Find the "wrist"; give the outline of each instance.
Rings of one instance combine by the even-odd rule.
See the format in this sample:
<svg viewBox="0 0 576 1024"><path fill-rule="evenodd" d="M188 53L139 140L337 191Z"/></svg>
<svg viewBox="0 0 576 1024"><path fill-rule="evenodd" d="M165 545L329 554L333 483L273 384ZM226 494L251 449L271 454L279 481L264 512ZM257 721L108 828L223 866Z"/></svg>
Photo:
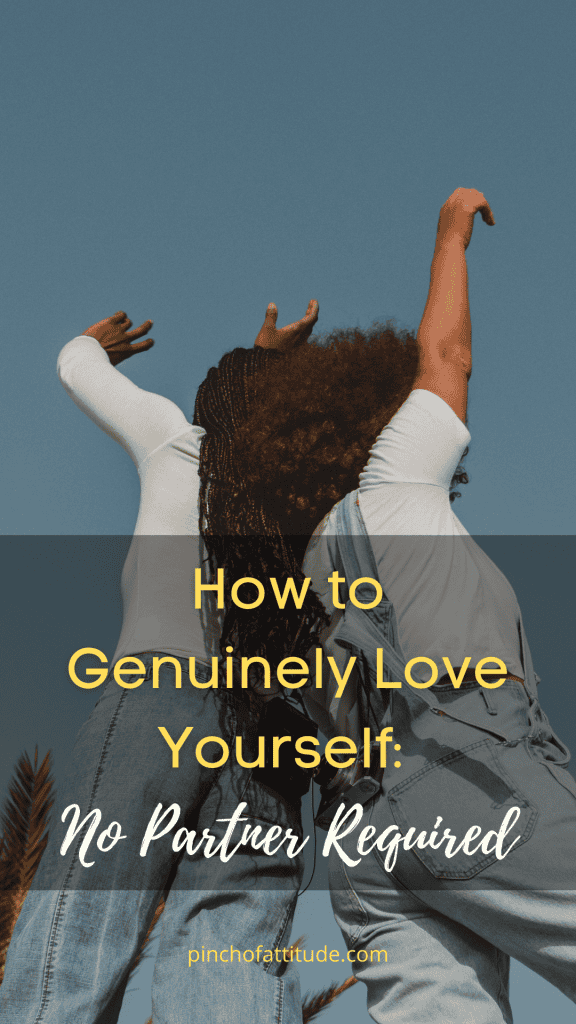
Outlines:
<svg viewBox="0 0 576 1024"><path fill-rule="evenodd" d="M435 255L439 252L445 252L452 251L456 252L465 251L466 245L466 240L465 233L462 229L452 226L438 230L435 248Z"/></svg>

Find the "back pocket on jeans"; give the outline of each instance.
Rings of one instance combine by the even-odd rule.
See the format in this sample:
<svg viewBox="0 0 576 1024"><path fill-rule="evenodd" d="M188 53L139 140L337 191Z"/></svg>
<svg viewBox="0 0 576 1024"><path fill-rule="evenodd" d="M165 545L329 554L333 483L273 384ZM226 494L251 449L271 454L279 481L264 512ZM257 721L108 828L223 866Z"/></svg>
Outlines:
<svg viewBox="0 0 576 1024"><path fill-rule="evenodd" d="M514 849L530 839L539 813L508 775L498 755L496 742L486 739L452 752L427 766L408 779L388 791L387 796L393 819L404 836L413 827L412 839L416 840L420 833L426 833L422 841L428 840L433 829L438 833L434 841L437 846L446 828L456 838L451 845L448 837L438 848L411 846L412 851L435 879L470 879L502 857L514 842ZM517 807L520 813L502 841L500 851L496 847L496 836L485 838L488 833L499 833L508 812ZM465 848L458 850L472 826L480 828L470 836ZM482 845L488 846L489 852L484 852Z"/></svg>

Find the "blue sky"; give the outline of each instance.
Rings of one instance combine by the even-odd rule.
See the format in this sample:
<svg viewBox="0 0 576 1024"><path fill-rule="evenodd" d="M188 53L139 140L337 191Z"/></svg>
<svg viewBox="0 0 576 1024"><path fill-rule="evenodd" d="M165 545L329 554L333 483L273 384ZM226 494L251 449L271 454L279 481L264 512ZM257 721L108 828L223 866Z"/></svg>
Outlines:
<svg viewBox="0 0 576 1024"><path fill-rule="evenodd" d="M468 467L471 479L456 512L474 534L573 534L574 478L572 470L574 340L574 6L567 2L387 2L327 0L184 2L37 1L5 4L2 19L2 217L1 274L5 347L2 387L5 444L1 522L4 534L131 534L138 504L137 474L124 453L82 416L58 384L54 365L60 346L98 319L124 308L136 322L153 317L155 350L123 366L139 385L166 394L191 414L195 392L208 367L231 346L252 344L270 301L277 302L281 325L301 316L312 296L320 301L320 331L395 317L398 326L417 328L425 301L438 210L456 186L476 187L486 194L496 217L494 229L477 222L469 253L474 362L468 422L473 438ZM515 989L516 1011L525 1024L542 1020L544 1010L562 1024L572 1009L567 1001L525 971ZM315 903L302 927L313 943L331 927L327 901L321 914ZM326 1020L348 1019L351 1003L363 1013L359 985ZM142 1011L126 1005L121 1024L143 1021ZM35 741L22 722L21 748Z"/></svg>
<svg viewBox="0 0 576 1024"><path fill-rule="evenodd" d="M470 409L473 446L469 459L471 482L458 510L471 533L572 533L573 480L567 456L572 424L574 254L573 7L567 3L485 3L478 7L448 2L179 3L55 3L5 7L2 45L4 210L2 215L4 320L8 350L3 381L9 443L5 451L6 504L2 522L6 533L130 533L137 503L136 479L124 456L70 404L54 375L55 354L71 336L122 307L137 321L153 317L156 348L127 369L142 386L162 390L188 411L206 369L226 348L253 342L269 301L277 302L280 323L302 316L310 297L319 299L321 330L394 317L400 326L417 327L425 300L438 208L456 186L480 188L493 206L496 228L477 224L469 255L475 362Z"/></svg>

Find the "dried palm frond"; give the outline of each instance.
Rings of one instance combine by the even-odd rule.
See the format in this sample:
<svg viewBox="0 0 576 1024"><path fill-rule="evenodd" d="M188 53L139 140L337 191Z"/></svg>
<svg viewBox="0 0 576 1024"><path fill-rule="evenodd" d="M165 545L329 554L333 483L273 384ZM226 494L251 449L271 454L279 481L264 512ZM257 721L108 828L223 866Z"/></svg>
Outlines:
<svg viewBox="0 0 576 1024"><path fill-rule="evenodd" d="M339 985L335 983L314 996L308 996L304 999L302 1008L303 1020L303 1024L307 1024L326 1008L340 995L354 985L358 980L352 976Z"/></svg>
<svg viewBox="0 0 576 1024"><path fill-rule="evenodd" d="M287 951L290 955L292 961L292 956L294 952L298 949L302 948L304 943L306 939L306 936L300 936L295 942L291 944Z"/></svg>
<svg viewBox="0 0 576 1024"><path fill-rule="evenodd" d="M326 989L312 996L306 996L302 1003L303 1024L307 1024L341 994L357 982L355 977L349 977L343 984L339 985L334 983ZM303 946L306 936L301 936L290 948L290 953Z"/></svg>
<svg viewBox="0 0 576 1024"><path fill-rule="evenodd" d="M0 982L2 981L6 956L13 930L26 895L33 879L48 838L47 828L49 811L53 803L53 781L50 774L51 756L49 751L38 767L38 751L36 747L33 765L26 752L19 758L9 788L9 793L0 822L2 837L0 841Z"/></svg>

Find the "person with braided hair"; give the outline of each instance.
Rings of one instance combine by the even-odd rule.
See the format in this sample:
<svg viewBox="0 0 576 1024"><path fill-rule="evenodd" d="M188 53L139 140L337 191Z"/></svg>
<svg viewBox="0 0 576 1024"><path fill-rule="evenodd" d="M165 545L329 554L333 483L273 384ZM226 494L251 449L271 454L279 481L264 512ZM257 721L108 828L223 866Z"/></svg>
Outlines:
<svg viewBox="0 0 576 1024"><path fill-rule="evenodd" d="M217 367L212 368L198 390L193 422L206 430L200 449L200 525L213 579L218 568L224 571L225 610L218 633L220 654L231 648L245 657L261 657L274 666L287 656L304 658L315 641L320 627L329 622L324 608L314 591L307 591L301 609L289 600L282 610L269 591L271 577L275 579L281 593L291 578L299 591L304 581L301 565L306 545L306 537L285 534L265 501L255 500L237 463L234 442L235 435L253 411L258 379L262 372L282 373L283 334L275 330L276 306L270 304L265 322L252 350L236 349L222 357ZM246 577L259 579L269 588L265 601L254 609L243 609L230 599L230 587L235 581ZM265 689L254 670L253 689L262 697L272 697L280 691L276 680ZM249 604L249 584L245 584L244 601ZM317 303L311 303L308 310L317 316ZM213 602L212 616L218 615Z"/></svg>
<svg viewBox="0 0 576 1024"><path fill-rule="evenodd" d="M269 310L253 351L235 349L200 387L194 426L174 403L138 388L116 368L118 363L151 347L149 320L136 329L123 311L99 322L64 347L57 362L61 382L78 407L125 448L138 468L141 490L138 520L122 575L123 625L112 666L123 658L144 674L119 684L112 667L97 704L78 736L60 805L68 825L75 806L81 821L66 852L58 815L39 868L14 930L0 996L0 1024L113 1024L118 1018L130 971L162 896L166 899L152 991L154 1024L181 1024L185 1022L302 1024L298 968L276 956L240 960L241 950L278 950L287 945L303 870L300 796L275 777L253 773L263 699L244 690L219 685L210 656L218 646L217 624L194 608L194 573L203 563L198 516L211 546L211 560L220 556L221 506L241 483L228 458L227 434L241 423L249 410L257 374L284 351L306 341L318 316L318 303L311 303L303 320L277 331L275 306ZM204 856L196 837L210 834L226 843L227 824L243 804L242 827L256 832L278 825L293 836L295 848L288 853L284 844L270 856L257 847L242 846L232 857ZM232 524L237 537L273 533L272 558L279 575L297 568L279 530L242 489L247 521ZM323 611L314 595L303 612L288 623L287 641L296 650L306 629L311 633ZM175 763L159 727L176 741L185 726L205 742L203 761L182 749ZM84 849L86 824L99 815L108 834ZM245 768L232 756L222 764L220 739L232 750L236 735L241 736ZM208 957L189 963L189 950L230 950L229 962ZM142 853L142 836L162 811L160 835ZM175 815L183 829L165 836ZM178 685L182 669L186 679L191 661L190 684ZM228 554L227 569L233 570L235 554Z"/></svg>

